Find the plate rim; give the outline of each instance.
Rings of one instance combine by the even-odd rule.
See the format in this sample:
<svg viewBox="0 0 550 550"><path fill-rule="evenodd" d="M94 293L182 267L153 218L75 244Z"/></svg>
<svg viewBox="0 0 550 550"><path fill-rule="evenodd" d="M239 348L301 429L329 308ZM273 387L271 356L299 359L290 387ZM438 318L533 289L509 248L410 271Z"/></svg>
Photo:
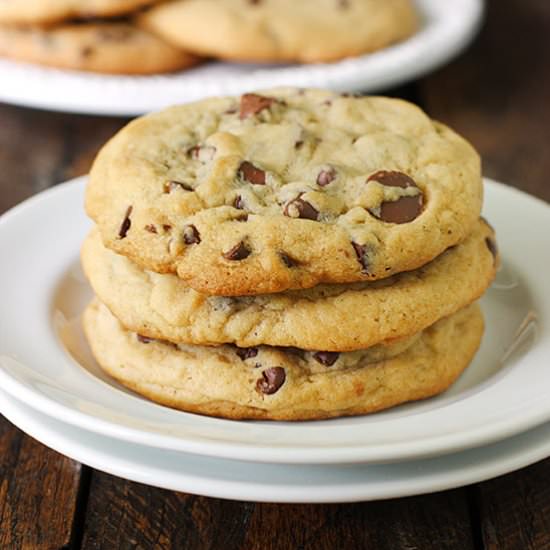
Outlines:
<svg viewBox="0 0 550 550"><path fill-rule="evenodd" d="M96 442L87 449L79 440L69 436L62 421L48 417L40 417L38 412L0 390L0 405L6 419L29 436L57 452L93 468L124 479L169 490L181 491L214 498L273 503L335 503L369 501L405 497L442 491L488 480L526 467L550 456L549 423L498 443L436 458L414 460L409 463L388 464L379 466L359 465L358 476L367 469L382 467L392 469L408 467L413 471L408 484L396 483L393 476L387 476L380 489L372 488L362 475L356 484L339 485L335 483L320 488L311 484L298 487L287 480L286 484L268 486L257 483L244 484L228 477L224 480L181 472L161 466L162 456L152 465L138 460L140 453L131 453L131 459L121 457L120 452L113 458L112 445L107 444L108 453L98 449L97 438L103 443L109 443L110 438L82 430L80 435L84 441L95 438ZM432 464L451 462L446 473L436 472ZM247 468L253 467L274 468L282 465L239 463ZM185 459L198 460L196 456L177 453L179 464L185 464ZM234 461L222 458L212 459L222 467L218 470L224 472L223 466ZM350 470L348 465L330 465L323 468ZM123 446L140 449L141 445L123 442ZM466 458L466 464L452 465L452 461ZM286 468L304 468L304 465L293 465ZM153 453L162 453L161 449L154 449ZM488 452L492 457L482 460Z"/></svg>

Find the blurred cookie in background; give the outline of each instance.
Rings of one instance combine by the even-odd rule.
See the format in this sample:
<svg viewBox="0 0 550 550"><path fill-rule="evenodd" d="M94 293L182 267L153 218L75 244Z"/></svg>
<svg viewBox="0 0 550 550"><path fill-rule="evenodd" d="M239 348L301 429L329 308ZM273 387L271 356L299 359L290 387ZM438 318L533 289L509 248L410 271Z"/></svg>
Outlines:
<svg viewBox="0 0 550 550"><path fill-rule="evenodd" d="M129 22L103 22L64 24L50 28L30 27L0 27L0 55L20 61L35 63L62 68L103 73L126 74L150 74L177 71L196 65L199 61L197 57L166 42L157 36Z"/></svg>

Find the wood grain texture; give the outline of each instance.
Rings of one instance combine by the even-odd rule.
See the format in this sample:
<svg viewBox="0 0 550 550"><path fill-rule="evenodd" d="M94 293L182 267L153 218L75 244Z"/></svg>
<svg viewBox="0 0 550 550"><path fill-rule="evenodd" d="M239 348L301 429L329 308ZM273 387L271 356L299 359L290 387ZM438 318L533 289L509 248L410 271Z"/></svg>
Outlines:
<svg viewBox="0 0 550 550"><path fill-rule="evenodd" d="M73 520L75 513L81 468L79 464L58 454L25 435L8 422L4 417L0 416L0 548L8 550L48 550L61 548L70 543Z"/></svg>
<svg viewBox="0 0 550 550"><path fill-rule="evenodd" d="M548 143L550 138L550 2L535 0L489 0L486 24L472 48L458 60L419 83L419 96L430 114L453 127L470 140L482 155L485 175L510 184L550 201L550 192Z"/></svg>
<svg viewBox="0 0 550 550"><path fill-rule="evenodd" d="M550 460L546 460L521 471L480 484L476 490L484 545L487 550L536 550L550 548Z"/></svg>
<svg viewBox="0 0 550 550"><path fill-rule="evenodd" d="M87 173L95 155L103 143L125 123L126 119L107 118L55 113L20 108L0 104L0 214L26 198L40 191L71 178Z"/></svg>
<svg viewBox="0 0 550 550"><path fill-rule="evenodd" d="M167 549L172 548L242 550L285 550L298 548L306 550L373 548L381 550L406 549L454 549L467 550L473 547L466 499L463 491L450 491L438 494L383 502L342 505L289 505L242 503L175 493L117 479L109 475L95 472L91 484L83 542L85 550L141 548Z"/></svg>

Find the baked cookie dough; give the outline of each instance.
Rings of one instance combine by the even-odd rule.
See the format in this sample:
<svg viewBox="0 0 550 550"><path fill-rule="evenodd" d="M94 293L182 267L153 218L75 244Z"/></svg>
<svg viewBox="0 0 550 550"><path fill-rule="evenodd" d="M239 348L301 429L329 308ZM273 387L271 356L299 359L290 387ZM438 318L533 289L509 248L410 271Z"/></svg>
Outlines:
<svg viewBox="0 0 550 550"><path fill-rule="evenodd" d="M167 43L159 37L130 23L118 22L97 22L95 23L67 24L50 28L28 27L0 27L0 55L17 60L62 68L103 73L132 74L149 74L174 71L190 67L198 63L198 58Z"/></svg>
<svg viewBox="0 0 550 550"><path fill-rule="evenodd" d="M345 283L379 279L423 265L451 246L460 242L475 228L481 208L482 188L479 156L468 143L445 126L429 119L418 107L401 100L377 97L355 97L317 90L281 89L263 93L207 100L176 107L137 119L121 130L100 152L92 168L86 198L86 211L98 225L105 245L150 270L175 273L196 291L223 296L280 292L288 289L309 288L321 283Z"/></svg>
<svg viewBox="0 0 550 550"><path fill-rule="evenodd" d="M333 351L364 349L378 343L417 333L444 316L450 315L478 298L488 287L495 274L497 258L493 230L481 220L470 236L462 243L450 249L423 267L411 272L402 273L381 281L348 285L322 285L312 289L275 294L235 298L207 296L190 289L175 275L163 275L141 269L126 258L105 248L96 229L89 235L82 248L82 264L95 292L127 329L149 337L189 343L211 345L230 343L245 347L263 344Z"/></svg>
<svg viewBox="0 0 550 550"><path fill-rule="evenodd" d="M203 55L232 60L266 62L307 62L332 61L373 51L409 37L418 28L418 18L411 0L187 0L180 0L160 4L144 14L141 21L161 36L177 45Z"/></svg>
<svg viewBox="0 0 550 550"><path fill-rule="evenodd" d="M75 18L90 18L111 17L125 15L152 4L159 0L0 0L0 24L21 25L39 25L56 23Z"/></svg>
<svg viewBox="0 0 550 550"><path fill-rule="evenodd" d="M295 420L316 419L363 414L377 411L403 403L436 395L449 387L470 362L480 343L483 331L483 318L478 306L472 305L424 330L412 344L399 354L375 361L359 352L350 354L304 353L297 350L241 349L230 346L215 347L175 345L151 340L125 330L105 306L95 300L84 313L84 328L95 357L104 370L124 385L156 402L186 411L234 419L262 419Z"/></svg>

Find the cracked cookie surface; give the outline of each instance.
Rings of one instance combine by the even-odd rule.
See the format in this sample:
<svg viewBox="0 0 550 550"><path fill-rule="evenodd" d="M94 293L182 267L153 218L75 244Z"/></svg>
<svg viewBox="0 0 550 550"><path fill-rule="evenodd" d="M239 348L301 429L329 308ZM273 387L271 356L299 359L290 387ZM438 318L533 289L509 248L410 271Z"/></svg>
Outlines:
<svg viewBox="0 0 550 550"><path fill-rule="evenodd" d="M409 401L433 396L447 389L467 366L478 348L483 332L483 320L479 307L474 304L426 329L400 353L372 362L366 351L342 354L335 359L328 354L318 357L293 350L270 350L263 347L252 352L233 347L177 346L144 338L125 330L107 308L96 300L89 306L84 315L84 328L96 359L105 371L124 385L157 402L187 411L229 418L244 418L294 420L317 419L369 413Z"/></svg>
<svg viewBox="0 0 550 550"><path fill-rule="evenodd" d="M396 275L385 280L347 285L322 285L312 289L265 295L233 298L203 295L189 288L177 276L144 271L127 259L105 248L97 231L91 233L82 247L82 264L96 294L128 329L149 337L198 344L216 344L231 343L243 347L265 344L328 351L357 350L417 333L444 316L448 316L478 298L486 289L494 277L498 257L492 229L483 221L479 221L472 234L463 242L417 270Z"/></svg>
<svg viewBox="0 0 550 550"><path fill-rule="evenodd" d="M17 60L70 69L103 73L130 74L145 74L175 71L198 64L198 58L169 44L157 36L130 23L120 22L94 22L96 23L66 24L49 28L27 27L0 27L0 55Z"/></svg>
<svg viewBox="0 0 550 550"><path fill-rule="evenodd" d="M105 245L147 269L175 273L191 287L203 293L226 296L280 292L288 289L309 288L318 284L375 280L421 266L466 237L477 223L483 197L479 157L468 143L445 126L429 119L419 108L403 100L375 97L354 97L316 90L281 89L238 97L213 99L176 107L135 120L119 132L99 153L91 172L86 199L87 212L97 222Z"/></svg>
<svg viewBox="0 0 550 550"><path fill-rule="evenodd" d="M413 4L410 0L180 0L161 4L142 15L142 21L153 30L173 43L201 54L226 59L253 61L287 61L312 62L337 60L344 57L355 56L381 48L404 39L414 33L418 26L418 20Z"/></svg>

